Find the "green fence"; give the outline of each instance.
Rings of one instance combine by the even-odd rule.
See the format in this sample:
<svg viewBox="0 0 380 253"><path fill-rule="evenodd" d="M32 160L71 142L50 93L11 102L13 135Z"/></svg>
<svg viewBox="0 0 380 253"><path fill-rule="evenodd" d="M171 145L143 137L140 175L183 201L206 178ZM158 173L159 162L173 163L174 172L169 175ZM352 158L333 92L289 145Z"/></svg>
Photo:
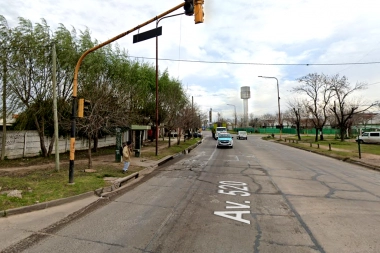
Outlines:
<svg viewBox="0 0 380 253"><path fill-rule="evenodd" d="M238 128L234 130L237 131L246 131L249 133L272 134L280 134L280 129L276 128ZM294 128L283 128L282 131L283 134L292 134L296 135L297 133L296 129ZM323 129L323 134L333 135L339 133L339 129ZM316 129L301 129L300 133L302 134L306 134L315 135L316 133Z"/></svg>

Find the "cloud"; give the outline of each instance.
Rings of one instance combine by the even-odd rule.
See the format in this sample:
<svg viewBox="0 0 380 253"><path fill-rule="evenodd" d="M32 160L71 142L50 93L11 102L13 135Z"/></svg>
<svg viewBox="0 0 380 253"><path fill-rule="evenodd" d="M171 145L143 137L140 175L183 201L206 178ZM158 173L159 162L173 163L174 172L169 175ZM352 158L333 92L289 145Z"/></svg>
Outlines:
<svg viewBox="0 0 380 253"><path fill-rule="evenodd" d="M161 71L168 69L170 75L181 80L188 93L203 110L214 108L225 112L226 116L232 117L233 107L226 104L234 104L238 113L242 113L243 107L240 97L240 88L248 85L251 89L252 97L249 101L249 111L258 116L267 113L277 113L277 90L275 80L258 78L259 75L276 77L279 81L281 102L281 108L286 108L286 98L291 96L290 90L298 78L313 72L346 75L351 83L359 82L380 83L378 71L379 64L357 65L278 65L282 64L339 63L380 61L380 30L377 3L371 0L353 1L333 0L301 0L285 1L269 0L250 1L242 0L228 1L204 0L205 23L194 25L194 17L182 15L163 19L158 24L163 27L163 34L159 37L158 52L159 58L182 60L178 61L159 60L159 67ZM23 17L35 23L44 17L53 31L61 22L68 28L74 27L78 30L89 29L93 38L103 42L121 33L129 30L183 2L159 1L84 0L80 1L68 0L39 0L29 1L13 0L0 2L0 9L12 27L17 25L17 17ZM155 64L156 43L154 39L132 44L132 38L136 31L115 42L132 56L154 58L146 61ZM371 99L378 99L379 84L374 84L360 94ZM156 21L140 29L141 32L156 28ZM211 63L189 62L185 60L206 61ZM220 62L249 63L251 64L229 64ZM182 8L170 14L184 12Z"/></svg>

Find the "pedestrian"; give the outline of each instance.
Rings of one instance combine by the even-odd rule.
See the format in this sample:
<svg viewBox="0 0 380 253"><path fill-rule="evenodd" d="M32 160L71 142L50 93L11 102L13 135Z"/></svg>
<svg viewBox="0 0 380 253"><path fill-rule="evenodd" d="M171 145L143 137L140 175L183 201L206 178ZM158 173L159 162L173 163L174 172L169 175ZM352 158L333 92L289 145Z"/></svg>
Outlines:
<svg viewBox="0 0 380 253"><path fill-rule="evenodd" d="M132 142L131 141L127 141L126 145L123 148L122 156L123 158L124 165L123 169L123 173L126 173L130 165L131 159L131 146Z"/></svg>

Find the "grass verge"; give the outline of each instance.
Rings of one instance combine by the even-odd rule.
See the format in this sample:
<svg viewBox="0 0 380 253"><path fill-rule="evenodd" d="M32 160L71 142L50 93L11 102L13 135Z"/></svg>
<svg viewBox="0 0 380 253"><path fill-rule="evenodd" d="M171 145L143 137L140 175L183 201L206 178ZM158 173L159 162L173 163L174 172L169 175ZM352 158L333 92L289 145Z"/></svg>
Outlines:
<svg viewBox="0 0 380 253"><path fill-rule="evenodd" d="M87 163L76 163L74 172L75 184L68 184L68 173L69 167L68 163L60 164L60 171L57 171L53 168L45 168L29 170L21 169L17 167L23 167L54 163L54 156L49 158L35 157L37 158L20 159L1 161L1 168L15 168L14 170L0 171L0 211L44 202L77 195L91 191L110 185L109 181L104 180L105 177L123 177L143 169L142 167L131 165L128 174L122 174L120 163L113 162L108 164L93 164L93 172L84 172L87 167ZM166 156L175 154L184 150L197 143L200 139L190 139L185 142L181 141L180 145L172 145L168 148L168 141L159 141L159 154L157 157L151 147L142 148L141 157L147 159L158 160ZM115 154L115 147L109 147L99 150L91 155L94 157ZM22 198L16 197L7 197L8 192L14 190L21 191ZM85 159L87 155L87 151L76 152L76 159ZM61 161L69 160L68 154L63 154L59 156Z"/></svg>
<svg viewBox="0 0 380 253"><path fill-rule="evenodd" d="M337 139L332 135L324 135L324 140L322 141L315 142L315 136L301 136L301 141L298 140L297 136L285 135L282 139L283 144L303 149L330 156L344 160L352 158L359 158L359 147L355 140L349 139L343 142ZM361 144L360 147L361 153L371 154L376 155L380 155L380 146L375 144ZM273 139L272 137L264 137L268 140ZM273 140L281 141L277 139Z"/></svg>

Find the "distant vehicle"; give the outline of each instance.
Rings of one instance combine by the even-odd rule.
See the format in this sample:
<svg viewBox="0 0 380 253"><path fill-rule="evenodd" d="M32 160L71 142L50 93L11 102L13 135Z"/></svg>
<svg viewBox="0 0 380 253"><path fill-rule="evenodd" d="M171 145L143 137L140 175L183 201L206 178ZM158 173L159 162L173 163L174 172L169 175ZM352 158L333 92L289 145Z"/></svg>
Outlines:
<svg viewBox="0 0 380 253"><path fill-rule="evenodd" d="M194 132L193 135L194 138L202 138L202 132L200 131L196 132Z"/></svg>
<svg viewBox="0 0 380 253"><path fill-rule="evenodd" d="M175 131L173 129L170 133L170 136L173 137L177 137L178 135L179 134Z"/></svg>
<svg viewBox="0 0 380 253"><path fill-rule="evenodd" d="M247 140L247 132L245 131L238 131L237 139L243 139Z"/></svg>
<svg viewBox="0 0 380 253"><path fill-rule="evenodd" d="M223 133L223 132L227 133L227 128L225 127L218 127L216 128L215 139L218 139L218 135L219 133Z"/></svg>
<svg viewBox="0 0 380 253"><path fill-rule="evenodd" d="M233 148L233 139L232 135L226 132L220 132L217 139L217 148L222 147L228 147Z"/></svg>
<svg viewBox="0 0 380 253"><path fill-rule="evenodd" d="M380 143L380 132L363 132L362 135L358 136L356 140L356 142L365 143Z"/></svg>

